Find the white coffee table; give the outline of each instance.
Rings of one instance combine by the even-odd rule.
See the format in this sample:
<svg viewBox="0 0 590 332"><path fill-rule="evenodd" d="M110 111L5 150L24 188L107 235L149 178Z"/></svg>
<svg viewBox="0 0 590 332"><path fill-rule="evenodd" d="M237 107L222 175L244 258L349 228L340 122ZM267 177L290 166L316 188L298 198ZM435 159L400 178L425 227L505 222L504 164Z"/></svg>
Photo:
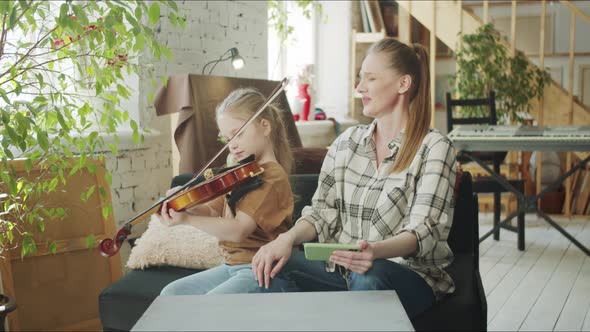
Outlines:
<svg viewBox="0 0 590 332"><path fill-rule="evenodd" d="M131 330L133 331L211 331L215 330L264 331L301 331L320 330L353 331L369 330L376 331L413 331L413 327L395 291L353 291L349 292L310 292L288 293L249 294L170 296L158 296Z"/></svg>

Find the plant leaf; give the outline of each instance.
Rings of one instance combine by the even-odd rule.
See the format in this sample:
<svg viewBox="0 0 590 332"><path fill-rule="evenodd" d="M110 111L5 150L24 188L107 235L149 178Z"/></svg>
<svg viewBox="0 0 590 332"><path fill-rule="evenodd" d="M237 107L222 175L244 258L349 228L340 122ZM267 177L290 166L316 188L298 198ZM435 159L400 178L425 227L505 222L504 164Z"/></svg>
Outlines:
<svg viewBox="0 0 590 332"><path fill-rule="evenodd" d="M150 6L148 14L150 23L153 27L156 24L160 17L160 7L158 3L156 2L155 2Z"/></svg>

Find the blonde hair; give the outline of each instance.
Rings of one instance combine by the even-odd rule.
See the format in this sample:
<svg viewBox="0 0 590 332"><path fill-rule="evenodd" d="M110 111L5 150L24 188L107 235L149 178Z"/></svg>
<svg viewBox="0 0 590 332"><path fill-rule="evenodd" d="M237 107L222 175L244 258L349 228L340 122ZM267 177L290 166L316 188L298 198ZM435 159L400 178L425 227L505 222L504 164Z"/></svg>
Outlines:
<svg viewBox="0 0 590 332"><path fill-rule="evenodd" d="M216 117L219 118L223 113L230 112L232 118L247 120L265 103L266 99L260 92L252 88L241 88L233 91L216 107ZM255 121L266 120L270 123L271 128L270 139L273 145L273 150L278 162L283 168L288 175L290 173L293 165L293 158L291 149L288 140L285 127L280 117L279 108L271 102Z"/></svg>
<svg viewBox="0 0 590 332"><path fill-rule="evenodd" d="M429 72L428 53L422 45L418 44L407 45L394 38L384 38L370 47L367 54L385 54L389 62L389 67L395 70L398 74L411 76L412 82L410 89L410 105L408 121L405 127L405 136L399 153L394 163L392 172L397 173L407 168L410 164L417 152L424 138L429 131L431 119L430 104L430 74Z"/></svg>

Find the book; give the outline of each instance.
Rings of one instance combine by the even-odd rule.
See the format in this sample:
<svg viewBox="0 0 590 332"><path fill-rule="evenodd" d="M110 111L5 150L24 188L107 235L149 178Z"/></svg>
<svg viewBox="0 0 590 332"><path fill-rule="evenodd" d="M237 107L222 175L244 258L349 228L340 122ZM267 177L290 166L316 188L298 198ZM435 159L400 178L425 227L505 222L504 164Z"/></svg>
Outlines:
<svg viewBox="0 0 590 332"><path fill-rule="evenodd" d="M364 31L362 15L361 6L360 2L355 2L353 3L352 4L352 25L356 32L362 32Z"/></svg>
<svg viewBox="0 0 590 332"><path fill-rule="evenodd" d="M360 1L356 3L358 3L360 7L363 28L363 32L371 32L370 29L368 20L367 11L365 5L364 6L365 1Z"/></svg>
<svg viewBox="0 0 590 332"><path fill-rule="evenodd" d="M373 32L383 32L384 28L384 24L380 6L378 1L374 0L369 0L368 3L370 16L372 19L374 25L374 29Z"/></svg>
<svg viewBox="0 0 590 332"><path fill-rule="evenodd" d="M398 20L397 5L394 0L380 0L379 3L382 15L385 30L387 36L394 37L398 37Z"/></svg>
<svg viewBox="0 0 590 332"><path fill-rule="evenodd" d="M375 20L374 16L371 11L370 5L369 4L369 0L362 0L362 5L364 9L366 14L369 27L369 31L367 32L377 32L375 24Z"/></svg>

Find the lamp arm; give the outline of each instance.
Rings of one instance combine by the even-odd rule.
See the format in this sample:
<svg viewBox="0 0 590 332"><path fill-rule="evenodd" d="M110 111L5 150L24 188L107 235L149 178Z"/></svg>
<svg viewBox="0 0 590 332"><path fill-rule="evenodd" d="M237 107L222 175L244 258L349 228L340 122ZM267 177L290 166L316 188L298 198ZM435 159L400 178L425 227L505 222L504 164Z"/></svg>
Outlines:
<svg viewBox="0 0 590 332"><path fill-rule="evenodd" d="M208 74L210 75L211 74L218 63L231 59L231 56L228 57L223 59L219 59L219 60L215 62Z"/></svg>

